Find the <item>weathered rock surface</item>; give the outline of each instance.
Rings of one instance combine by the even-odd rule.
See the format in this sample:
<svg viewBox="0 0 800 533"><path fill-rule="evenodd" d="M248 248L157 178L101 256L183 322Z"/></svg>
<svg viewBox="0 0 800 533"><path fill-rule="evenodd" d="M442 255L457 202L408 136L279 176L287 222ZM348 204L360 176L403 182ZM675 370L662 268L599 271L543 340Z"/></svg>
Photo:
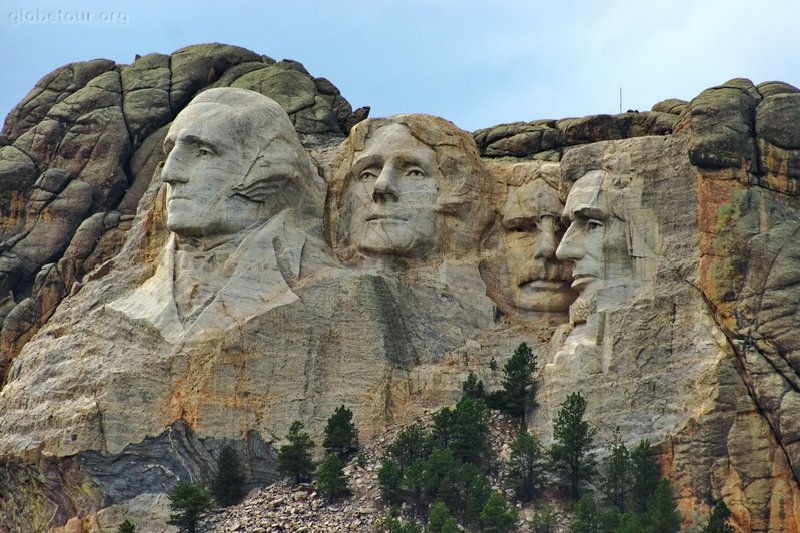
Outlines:
<svg viewBox="0 0 800 533"><path fill-rule="evenodd" d="M217 449L234 442L246 457L253 487L274 481L274 451L294 419L301 419L318 441L328 415L342 403L352 408L364 441L457 399L461 381L471 369L494 388L502 377L489 369L492 359L501 365L523 339L534 347L543 368L532 428L548 440L551 417L568 391L583 390L602 439L618 427L631 443L645 437L659 446L662 470L671 480L688 528L703 521L715 499L725 499L740 531L800 531L800 415L799 270L800 91L786 83L733 80L705 91L690 102L664 100L648 112L505 124L475 132L474 140L439 118L415 115L363 122L344 138L366 111L354 111L330 81L310 76L298 62L279 61L226 45L202 45L168 55L150 54L125 67L103 60L69 65L45 77L5 121L0 159L2 357L6 381L0 397L0 450L7 455L0 471L0 521L12 531L104 527L130 514L157 531L169 511L163 494L176 479L208 479ZM319 217L301 225L285 213L245 251L233 251L232 277L253 290L239 298L255 307L242 313L233 297L184 331L152 319L141 291L175 253L167 219L169 185L161 182L162 146L172 121L198 92L210 86L256 90L282 105L329 188L323 218L321 197L310 211ZM576 196L592 183L601 184L606 210L601 237L586 241L602 252L598 289L586 293L582 259L565 251L574 234ZM558 291L574 280L557 309L542 306L536 290ZM222 282L208 289L201 278L191 286L228 297ZM559 225L553 205L566 210L569 228ZM241 517L237 528L264 527ZM526 256L544 258L526 272ZM393 181L401 169L414 185ZM403 218L386 206L406 206Z"/></svg>

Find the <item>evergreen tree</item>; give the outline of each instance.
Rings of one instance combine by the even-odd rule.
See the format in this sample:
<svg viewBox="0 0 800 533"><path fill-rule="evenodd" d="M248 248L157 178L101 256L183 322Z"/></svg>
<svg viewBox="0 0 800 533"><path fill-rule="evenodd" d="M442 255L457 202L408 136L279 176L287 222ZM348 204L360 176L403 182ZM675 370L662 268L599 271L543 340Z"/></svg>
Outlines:
<svg viewBox="0 0 800 533"><path fill-rule="evenodd" d="M314 467L311 454L314 445L307 433L303 432L304 426L301 421L294 421L290 427L289 433L287 437L289 444L281 446L278 452L278 469L281 474L294 479L295 483L299 483L308 479L313 471Z"/></svg>
<svg viewBox="0 0 800 533"><path fill-rule="evenodd" d="M672 495L668 481L662 478L657 484L655 491L649 504L647 514L645 520L647 533L676 533L680 532L682 517L678 510Z"/></svg>
<svg viewBox="0 0 800 533"><path fill-rule="evenodd" d="M326 496L330 502L342 496L347 495L349 491L346 477L343 471L344 465L336 453L331 452L327 454L322 462L316 470L316 485L319 491Z"/></svg>
<svg viewBox="0 0 800 533"><path fill-rule="evenodd" d="M402 429L398 434L393 442L387 447L387 454L394 458L400 468L403 469L410 467L414 462L427 457L430 447L428 441L428 435L420 423L417 422Z"/></svg>
<svg viewBox="0 0 800 533"><path fill-rule="evenodd" d="M613 436L611 453L605 463L605 477L602 487L606 503L620 512L627 511L629 495L631 490L631 467L630 454L625 445L620 438L619 434L615 431Z"/></svg>
<svg viewBox="0 0 800 533"><path fill-rule="evenodd" d="M521 417L521 428L527 427L526 416L529 409L535 406L535 374L537 367L537 360L528 344L523 342L516 349L513 355L504 366L503 390L504 394L505 410L513 415Z"/></svg>
<svg viewBox="0 0 800 533"><path fill-rule="evenodd" d="M375 524L375 529L376 533L424 533L423 527L413 520L402 520L398 519L394 510L390 509L388 513L377 520Z"/></svg>
<svg viewBox="0 0 800 533"><path fill-rule="evenodd" d="M632 479L631 490L631 510L643 517L646 514L661 479L661 474L649 441L643 439L630 454L631 472Z"/></svg>
<svg viewBox="0 0 800 533"><path fill-rule="evenodd" d="M728 521L731 515L731 513L724 501L720 500L716 504L712 510L707 524L701 531L701 533L733 533L733 528Z"/></svg>
<svg viewBox="0 0 800 533"><path fill-rule="evenodd" d="M447 407L441 409L433 415L432 443L436 446L442 448L449 448L459 461L477 464L487 464L490 459L488 414L485 403L481 400L477 400L464 396L458 403L454 410Z"/></svg>
<svg viewBox="0 0 800 533"><path fill-rule="evenodd" d="M492 491L489 478L483 472L475 472L472 476L465 480L465 514L466 518L470 523L477 524L480 522L481 514Z"/></svg>
<svg viewBox="0 0 800 533"><path fill-rule="evenodd" d="M244 483L245 479L242 465L238 455L232 445L227 445L221 449L217 464L217 469L211 484L211 493L219 506L226 507L240 502L244 496Z"/></svg>
<svg viewBox="0 0 800 533"><path fill-rule="evenodd" d="M557 524L556 509L552 503L548 502L533 514L530 523L534 533L552 533L555 529Z"/></svg>
<svg viewBox="0 0 800 533"><path fill-rule="evenodd" d="M647 530L641 519L637 514L630 512L626 512L619 515L614 533L643 533Z"/></svg>
<svg viewBox="0 0 800 533"><path fill-rule="evenodd" d="M399 466L395 459L389 456L384 459L377 473L378 477L380 493L384 502L391 505L401 503L402 495L403 470Z"/></svg>
<svg viewBox="0 0 800 533"><path fill-rule="evenodd" d="M515 492L517 499L527 502L531 500L537 488L541 485L543 478L543 467L544 453L538 439L534 436L529 434L526 430L521 430L511 445L511 452L507 472L507 480Z"/></svg>
<svg viewBox="0 0 800 533"><path fill-rule="evenodd" d="M425 468L423 476L423 488L430 500L439 499L451 507L458 506L458 496L457 478L460 464L450 449L435 449L425 463Z"/></svg>
<svg viewBox="0 0 800 533"><path fill-rule="evenodd" d="M451 516L444 523L439 533L460 533L460 528L459 530L458 524L455 518Z"/></svg>
<svg viewBox="0 0 800 533"><path fill-rule="evenodd" d="M118 529L118 533L136 533L136 529L134 524L129 519L125 519L120 525Z"/></svg>
<svg viewBox="0 0 800 533"><path fill-rule="evenodd" d="M478 380L477 376L472 372L470 370L467 380L462 383L462 395L471 399L480 400L484 399L486 394L485 388L482 380Z"/></svg>
<svg viewBox="0 0 800 533"><path fill-rule="evenodd" d="M171 525L175 525L191 533L196 533L197 523L200 519L203 513L212 507L212 501L207 489L202 483L193 483L186 481L179 481L173 487L169 494L170 506L172 512L167 523Z"/></svg>
<svg viewBox="0 0 800 533"><path fill-rule="evenodd" d="M593 439L596 432L583 418L586 408L586 401L579 392L573 392L562 403L553 423L553 432L554 442L550 449L551 465L557 475L568 488L573 499L578 500L581 492L581 486L595 474L595 455L590 451L593 444Z"/></svg>
<svg viewBox="0 0 800 533"><path fill-rule="evenodd" d="M570 533L605 533L602 522L601 512L593 495L591 494L586 494L580 498L575 506L574 513L574 519L569 528Z"/></svg>
<svg viewBox="0 0 800 533"><path fill-rule="evenodd" d="M439 500L431 506L429 513L428 530L431 533L440 533L448 519L452 519L450 511L445 503Z"/></svg>
<svg viewBox="0 0 800 533"><path fill-rule="evenodd" d="M358 433L356 428L352 421L353 414L351 410L342 405L336 409L327 422L324 432L323 448L328 452L336 453L344 461L347 457L358 449Z"/></svg>
<svg viewBox="0 0 800 533"><path fill-rule="evenodd" d="M496 491L492 491L487 500L481 513L480 520L482 533L510 533L517 530L518 513L515 507L511 506L505 501L500 493Z"/></svg>

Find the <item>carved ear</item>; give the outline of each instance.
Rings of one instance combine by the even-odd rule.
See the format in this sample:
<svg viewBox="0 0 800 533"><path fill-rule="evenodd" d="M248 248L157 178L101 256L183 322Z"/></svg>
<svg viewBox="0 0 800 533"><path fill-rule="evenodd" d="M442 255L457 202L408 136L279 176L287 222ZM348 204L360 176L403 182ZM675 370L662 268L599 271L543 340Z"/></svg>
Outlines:
<svg viewBox="0 0 800 533"><path fill-rule="evenodd" d="M257 202L262 203L275 193L285 182L290 177L282 174L270 174L270 163L260 154L252 164L247 173L240 182L232 186L232 194L243 196L248 199Z"/></svg>

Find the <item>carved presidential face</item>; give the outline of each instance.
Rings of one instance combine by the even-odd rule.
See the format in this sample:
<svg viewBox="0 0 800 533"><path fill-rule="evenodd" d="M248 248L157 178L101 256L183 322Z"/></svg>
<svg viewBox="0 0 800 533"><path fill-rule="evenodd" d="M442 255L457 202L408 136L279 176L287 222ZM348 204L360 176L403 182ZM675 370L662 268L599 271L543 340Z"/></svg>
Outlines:
<svg viewBox="0 0 800 533"><path fill-rule="evenodd" d="M438 184L441 177L435 151L414 137L406 126L401 124L391 124L379 128L366 140L363 150L355 153L350 175L353 181L350 185L349 198L351 216L348 231L350 240L360 252L370 255L393 255L411 257L423 256L435 246L437 217L434 210L438 193Z"/></svg>
<svg viewBox="0 0 800 533"><path fill-rule="evenodd" d="M566 312L576 296L569 286L570 274L569 265L557 260L555 253L563 232L560 219L563 205L559 199L558 191L541 178L513 190L509 194L503 207L503 216L505 259L509 274L514 306L527 311L548 312Z"/></svg>
<svg viewBox="0 0 800 533"><path fill-rule="evenodd" d="M632 276L631 261L629 254L626 233L626 222L613 214L613 206L609 206L609 194L604 188L607 176L606 172L597 170L589 172L575 182L568 196L563 215L564 220L569 226L555 254L559 259L573 262L573 277L572 288L578 292L584 301L593 296L602 288L624 282Z"/></svg>
<svg viewBox="0 0 800 533"><path fill-rule="evenodd" d="M267 219L287 204L285 196L289 194L281 185L287 180L297 178L299 171L297 150L274 132L265 147L263 132L245 132L235 119L237 112L232 106L213 102L197 102L189 105L178 115L170 128L164 144L167 159L162 170L162 180L168 184L167 199L167 227L178 235L196 237L232 234ZM255 166L267 169L269 174L258 181L258 192L238 188Z"/></svg>

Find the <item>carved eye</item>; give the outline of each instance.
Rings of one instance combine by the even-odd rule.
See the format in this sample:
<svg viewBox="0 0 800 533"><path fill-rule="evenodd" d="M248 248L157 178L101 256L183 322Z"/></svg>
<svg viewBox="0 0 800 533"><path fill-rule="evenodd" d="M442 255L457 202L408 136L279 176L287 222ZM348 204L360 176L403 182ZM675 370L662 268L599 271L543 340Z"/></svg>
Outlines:
<svg viewBox="0 0 800 533"><path fill-rule="evenodd" d="M425 177L425 174L421 169L417 168L411 168L406 172L406 176L413 178L421 178Z"/></svg>
<svg viewBox="0 0 800 533"><path fill-rule="evenodd" d="M213 152L207 148L203 147L198 147L197 150L197 155L200 157L205 157L212 156Z"/></svg>
<svg viewBox="0 0 800 533"><path fill-rule="evenodd" d="M374 171L370 170L363 170L359 175L359 180L363 182L364 181L374 180L377 179L377 175Z"/></svg>
<svg viewBox="0 0 800 533"><path fill-rule="evenodd" d="M590 219L587 223L586 226L589 232L605 227L604 226L603 222L594 219Z"/></svg>

